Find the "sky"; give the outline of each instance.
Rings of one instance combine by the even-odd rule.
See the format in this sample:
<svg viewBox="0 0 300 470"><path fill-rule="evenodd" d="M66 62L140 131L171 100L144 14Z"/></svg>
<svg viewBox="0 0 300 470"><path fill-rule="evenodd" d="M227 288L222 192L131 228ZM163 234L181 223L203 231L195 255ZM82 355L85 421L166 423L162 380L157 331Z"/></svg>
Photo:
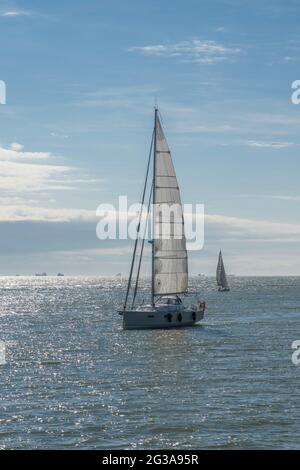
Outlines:
<svg viewBox="0 0 300 470"><path fill-rule="evenodd" d="M204 273L210 275L215 274L218 252L221 247L227 272L238 275L300 275L300 175L299 148L300 107L291 103L292 82L300 78L300 57L299 2L295 0L171 0L85 0L19 1L0 0L0 79L6 83L6 104L0 104L0 275L64 272L70 275L111 275L128 272L133 242L118 240L101 241L96 236L96 209L100 203L116 204L120 195L127 195L130 203L139 202L153 125L153 107L157 102L176 169L184 203L200 203L205 205L205 242L202 250L188 253L190 274Z"/></svg>

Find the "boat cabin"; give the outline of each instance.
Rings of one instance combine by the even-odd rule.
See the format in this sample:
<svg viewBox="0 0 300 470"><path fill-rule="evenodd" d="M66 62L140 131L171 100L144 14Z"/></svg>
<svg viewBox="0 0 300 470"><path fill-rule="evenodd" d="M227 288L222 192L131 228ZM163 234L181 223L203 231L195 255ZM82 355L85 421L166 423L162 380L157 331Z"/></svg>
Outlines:
<svg viewBox="0 0 300 470"><path fill-rule="evenodd" d="M165 297L159 297L156 303L156 304L161 305L170 305L174 306L175 305L181 305L182 303L181 299L177 296L169 296Z"/></svg>

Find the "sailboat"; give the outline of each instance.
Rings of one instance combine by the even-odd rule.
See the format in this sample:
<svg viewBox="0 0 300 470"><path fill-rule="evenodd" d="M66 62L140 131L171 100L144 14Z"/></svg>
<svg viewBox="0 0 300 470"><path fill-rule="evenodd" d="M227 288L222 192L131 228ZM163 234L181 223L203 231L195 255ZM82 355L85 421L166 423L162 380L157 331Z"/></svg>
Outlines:
<svg viewBox="0 0 300 470"><path fill-rule="evenodd" d="M188 285L188 261L184 228L184 220L178 183L170 152L161 124L157 108L155 108L154 125L141 204L142 208L144 204L148 179L150 184L147 214L148 218L152 199L152 230L150 243L151 247L151 303L135 306L138 288L141 264L144 248L145 237L142 237L141 246L139 250L139 260L137 264L137 273L134 287L133 278L133 273L138 255L138 242L141 225L142 209L140 213L127 288L123 309L118 312L123 316L123 329L165 328L191 326L203 319L205 308L205 302L199 302L195 305L185 306L181 297L187 293ZM150 164L152 160L153 171L152 180L149 176ZM174 212L166 210L175 207ZM133 289L133 295L129 295Z"/></svg>
<svg viewBox="0 0 300 470"><path fill-rule="evenodd" d="M220 249L216 274L217 286L218 284L219 288L218 290L223 292L231 290L229 289L228 283L224 265L222 255L222 253Z"/></svg>

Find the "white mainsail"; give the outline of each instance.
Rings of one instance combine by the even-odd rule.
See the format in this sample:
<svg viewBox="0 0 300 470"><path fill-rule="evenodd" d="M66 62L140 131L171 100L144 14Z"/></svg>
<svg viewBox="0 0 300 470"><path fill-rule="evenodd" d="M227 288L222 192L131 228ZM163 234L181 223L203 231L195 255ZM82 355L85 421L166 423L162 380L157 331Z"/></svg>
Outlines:
<svg viewBox="0 0 300 470"><path fill-rule="evenodd" d="M153 265L154 285L154 295L178 294L186 292L188 285L188 272L186 242L184 232L184 221L179 188L169 148L160 123L158 115L156 118L156 129L155 162L154 166L155 170L154 179L154 217L153 222L154 232L153 236L154 252Z"/></svg>
<svg viewBox="0 0 300 470"><path fill-rule="evenodd" d="M219 286L223 288L228 288L228 284L226 274L224 265L221 251L220 250L219 256L216 274L217 284Z"/></svg>

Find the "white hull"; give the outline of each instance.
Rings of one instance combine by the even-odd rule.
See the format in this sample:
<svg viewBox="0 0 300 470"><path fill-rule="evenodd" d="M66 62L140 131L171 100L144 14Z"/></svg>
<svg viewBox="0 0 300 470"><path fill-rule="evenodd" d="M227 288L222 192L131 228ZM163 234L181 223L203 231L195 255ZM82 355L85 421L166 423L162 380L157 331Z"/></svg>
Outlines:
<svg viewBox="0 0 300 470"><path fill-rule="evenodd" d="M204 318L204 311L198 310L196 311L188 309L172 310L168 311L159 309L150 310L140 310L126 311L122 312L123 318L123 329L146 329L169 328L173 328L193 326Z"/></svg>

